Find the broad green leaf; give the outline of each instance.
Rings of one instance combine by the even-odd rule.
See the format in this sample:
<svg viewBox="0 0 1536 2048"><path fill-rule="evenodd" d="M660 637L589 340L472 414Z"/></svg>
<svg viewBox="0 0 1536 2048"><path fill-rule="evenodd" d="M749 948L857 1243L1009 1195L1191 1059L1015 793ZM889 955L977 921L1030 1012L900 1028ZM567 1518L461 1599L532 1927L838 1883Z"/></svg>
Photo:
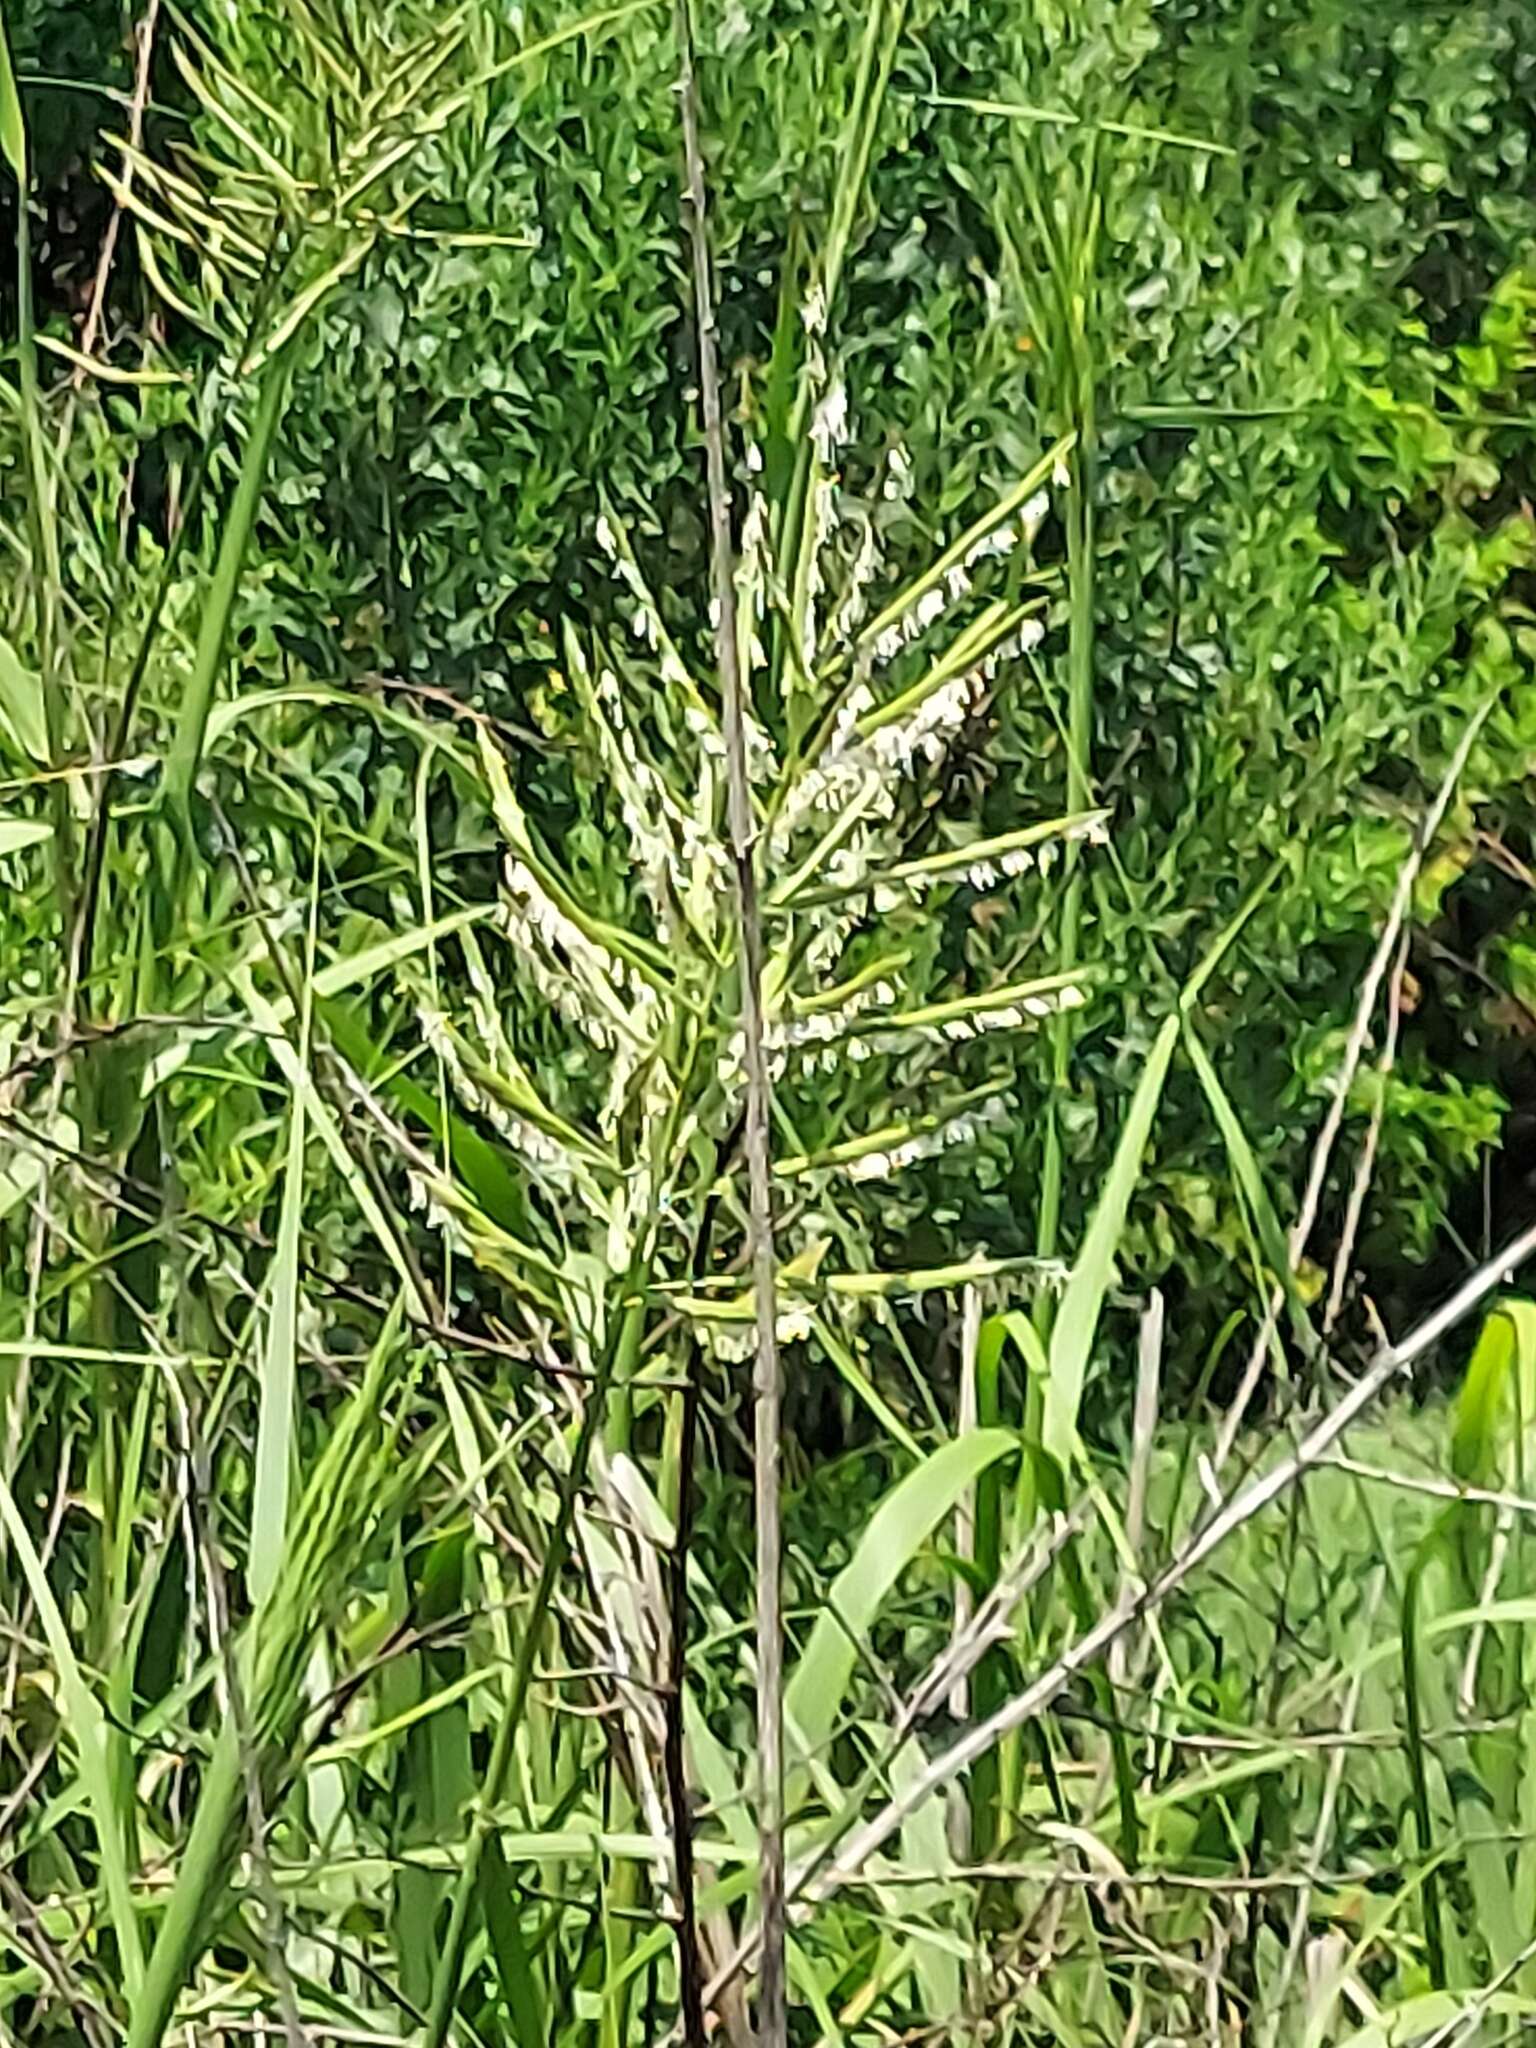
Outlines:
<svg viewBox="0 0 1536 2048"><path fill-rule="evenodd" d="M144 1965L126 1855L122 1816L109 1766L105 1727L101 1713L76 1660L67 1625L55 1599L43 1565L8 1484L0 1476L0 1518L15 1550L55 1665L65 1721L71 1728L77 1748L80 1776L92 1812L105 1891L116 1937L125 1987L131 1999L143 1981Z"/></svg>
<svg viewBox="0 0 1536 2048"><path fill-rule="evenodd" d="M1518 1483L1517 1460L1508 1456L1514 1431L1523 1423L1530 1427L1529 1400L1521 1402L1519 1380L1536 1370L1536 1303L1513 1297L1501 1300L1485 1321L1457 1397L1450 1461L1455 1478L1466 1484L1487 1487Z"/></svg>
<svg viewBox="0 0 1536 2048"><path fill-rule="evenodd" d="M31 762L44 765L49 755L42 684L39 676L24 665L9 641L0 636L0 727L10 735L16 749Z"/></svg>
<svg viewBox="0 0 1536 2048"><path fill-rule="evenodd" d="M1466 1838L1466 1872L1480 1930L1496 1970L1514 1969L1529 1930L1517 1909L1509 1852L1510 1840L1521 1846L1516 1862L1521 1897L1531 1896L1532 1868L1519 1828L1524 1815L1523 1775L1513 1739L1486 1733L1468 1746L1469 1771L1451 1777L1454 1804ZM1522 1486L1527 1423L1536 1373L1536 1305L1513 1299L1497 1304L1484 1323L1457 1400L1451 1447L1452 1472L1464 1484L1487 1487ZM1441 1674L1420 1652L1424 1595L1431 1565L1443 1561L1454 1597L1465 1600L1494 1587L1487 1574L1497 1561L1487 1509L1473 1502L1448 1506L1424 1535L1404 1584L1401 1619L1406 1747L1420 1853L1427 1858L1435 1847L1430 1777L1437 1767L1424 1734L1426 1692L1430 1693L1428 1717L1444 1719L1449 1705L1437 1695ZM1431 1979L1438 1986L1455 1979L1445 1933L1438 1873L1431 1868L1424 1879L1423 1906ZM1497 1637L1480 1624L1469 1655L1467 1684L1475 1685L1485 1718L1499 1718L1503 1692L1489 1687L1489 1660L1497 1657ZM1504 1632L1516 1669L1529 1636L1513 1628ZM1483 1825L1484 1812L1490 1812L1497 1833Z"/></svg>
<svg viewBox="0 0 1536 2048"><path fill-rule="evenodd" d="M53 826L43 821L0 818L0 858L47 841L53 836Z"/></svg>
<svg viewBox="0 0 1536 2048"><path fill-rule="evenodd" d="M252 1604L259 1607L270 1594L280 1569L287 1526L290 1488L295 1460L295 1393L300 1231L304 1194L305 1096L298 1090L293 1094L277 1244L271 1276L267 1326L260 1365L260 1396L252 1507L248 1582Z"/></svg>
<svg viewBox="0 0 1536 2048"><path fill-rule="evenodd" d="M20 187L24 193L28 182L25 126L11 54L4 12L0 10L0 148Z"/></svg>
<svg viewBox="0 0 1536 2048"><path fill-rule="evenodd" d="M1008 1431L975 1430L940 1447L890 1491L875 1510L852 1557L833 1583L805 1650L786 1687L784 1707L790 1742L803 1758L820 1752L835 1727L859 1652L885 1599L898 1579L977 1477L994 1463L1018 1449L1018 1438Z"/></svg>

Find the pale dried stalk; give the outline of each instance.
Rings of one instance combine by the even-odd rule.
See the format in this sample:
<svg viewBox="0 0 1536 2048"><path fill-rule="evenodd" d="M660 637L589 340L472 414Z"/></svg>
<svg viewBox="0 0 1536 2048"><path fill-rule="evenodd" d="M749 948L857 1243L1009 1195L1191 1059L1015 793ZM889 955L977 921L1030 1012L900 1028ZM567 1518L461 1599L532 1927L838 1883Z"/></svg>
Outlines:
<svg viewBox="0 0 1536 2048"><path fill-rule="evenodd" d="M1478 1606L1485 1609L1495 1599L1507 1556L1516 1513L1506 1506L1499 1511L1483 1579L1478 1595ZM1471 1719L1476 1711L1476 1690L1478 1671L1487 1634L1487 1622L1480 1618L1473 1626L1458 1687L1458 1707L1464 1718Z"/></svg>
<svg viewBox="0 0 1536 2048"><path fill-rule="evenodd" d="M962 1436L977 1426L979 1418L977 1356L981 1319L981 1297L975 1285L965 1287L962 1298L957 1414L957 1433ZM962 1565L973 1561L976 1553L976 1493L974 1484L963 1491L955 1513L955 1552ZM948 1818L948 1832L952 1854L961 1861L971 1854L969 1803L962 1787L951 1787ZM976 1606L969 1579L963 1571L956 1575L951 1644L952 1653L963 1643ZM948 1708L954 1719L963 1721L970 1712L969 1672L958 1670L949 1690Z"/></svg>
<svg viewBox="0 0 1536 2048"><path fill-rule="evenodd" d="M744 690L739 661L730 498L716 342L716 314L689 0L678 0L679 81L701 401L706 454L718 671L726 757L729 836L736 881L745 1099L743 1142L749 1182L748 1256L753 1278L756 1339L754 1382L754 1474L757 1584L756 1593L760 1983L759 2040L763 2048L783 2048L786 2041L782 1564L780 1501L781 1374L776 1332L776 1291L770 1143L771 1081L765 1052L762 1001L763 950L755 862L756 838L747 759Z"/></svg>
<svg viewBox="0 0 1536 2048"><path fill-rule="evenodd" d="M1419 2048L1462 2048L1462 2044L1469 2043L1478 2030L1480 2022L1497 1996L1536 1956L1536 1937L1515 1954L1495 1976L1468 1999L1464 2006L1431 2035L1422 2041Z"/></svg>
<svg viewBox="0 0 1536 2048"><path fill-rule="evenodd" d="M1164 1337L1165 1303L1160 1289L1152 1289L1140 1321L1138 1348L1138 1377L1133 1413L1133 1443L1126 1518L1126 1539L1132 1554L1139 1556L1143 1534L1152 1448L1159 1407L1160 1375Z"/></svg>
<svg viewBox="0 0 1536 2048"><path fill-rule="evenodd" d="M1089 1520L1090 1504L1085 1498L1067 1514L1055 1513L1039 1524L1021 1550L1003 1566L986 1597L906 1699L894 1721L886 1747L893 1753L921 1723L932 1717L947 1700L951 1703L989 1650L1012 1639L1018 1606Z"/></svg>
<svg viewBox="0 0 1536 2048"><path fill-rule="evenodd" d="M1300 1211L1290 1236L1288 1251L1292 1272L1297 1269L1314 1225L1329 1166L1351 1088L1367 1042L1381 984L1403 928L1422 861L1439 828L1477 736L1493 705L1484 705L1469 722L1434 799L1401 866L1384 927L1361 985L1356 1010L1323 1125L1314 1149ZM1256 1388L1284 1299L1285 1289L1277 1283L1236 1394L1218 1433L1214 1461L1218 1473L1227 1461Z"/></svg>
<svg viewBox="0 0 1536 2048"><path fill-rule="evenodd" d="M1375 1362L1282 1461L1226 1499L1220 1510L1190 1538L1144 1592L1121 1599L1024 1691L1002 1705L987 1721L973 1726L865 1826L826 1873L815 1895L824 1896L860 1868L935 1788L976 1761L1004 1734L1029 1722L1051 1703L1075 1674L1095 1661L1131 1622L1160 1604L1237 1530L1284 1493L1304 1471L1317 1463L1394 1378L1398 1377L1499 1286L1511 1270L1536 1253L1535 1224L1467 1279L1455 1295L1400 1344L1383 1347Z"/></svg>
<svg viewBox="0 0 1536 2048"><path fill-rule="evenodd" d="M957 1429L961 1437L978 1425L977 1355L981 1318L981 1292L972 1284L964 1289L962 1304ZM974 1560L976 1536L974 1485L963 1492L954 1517L956 1557L964 1564ZM956 1578L952 1643L963 1637L975 1606L970 1584L963 1573ZM957 1719L963 1719L969 1711L968 1681L963 1676L956 1678L948 1708Z"/></svg>
<svg viewBox="0 0 1536 2048"><path fill-rule="evenodd" d="M1425 1475L1398 1472L1340 1453L1325 1461L1328 1465L1357 1477L1458 1504L1475 1503L1506 1510L1513 1515L1536 1516L1536 1500L1511 1492L1463 1485Z"/></svg>
<svg viewBox="0 0 1536 2048"><path fill-rule="evenodd" d="M1401 1014L1403 986L1408 956L1408 934L1402 935L1388 990L1388 1014L1386 1036L1378 1064L1380 1086L1357 1164L1334 1266L1323 1326L1325 1335L1331 1333L1341 1309L1352 1256L1372 1179L1385 1111L1387 1083L1394 1066Z"/></svg>
<svg viewBox="0 0 1536 2048"><path fill-rule="evenodd" d="M109 282L124 209L124 198L131 192L135 176L134 156L142 146L144 118L148 95L150 66L161 0L150 0L136 30L136 66L134 86L129 108L129 140L131 149L124 159L121 194L114 203L100 251L89 305L79 341L81 355L92 356L101 327ZM78 392L88 372L82 364L72 372L72 389Z"/></svg>
<svg viewBox="0 0 1536 2048"><path fill-rule="evenodd" d="M1132 1449L1125 1523L1126 1542L1138 1573L1141 1567L1141 1552L1152 1449L1158 1414L1165 1306L1161 1290L1152 1289L1140 1321L1138 1343L1138 1374L1133 1410ZM1107 1668L1111 1683L1117 1690L1125 1685L1129 1674L1129 1652L1124 1637L1113 1644Z"/></svg>

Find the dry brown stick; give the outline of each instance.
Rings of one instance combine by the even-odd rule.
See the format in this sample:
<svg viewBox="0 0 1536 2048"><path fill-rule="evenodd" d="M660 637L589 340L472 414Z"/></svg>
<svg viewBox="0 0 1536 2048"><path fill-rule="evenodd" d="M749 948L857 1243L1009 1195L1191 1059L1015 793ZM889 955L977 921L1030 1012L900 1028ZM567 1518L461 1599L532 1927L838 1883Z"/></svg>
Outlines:
<svg viewBox="0 0 1536 2048"><path fill-rule="evenodd" d="M695 1508L693 1475L698 1431L700 1345L689 1343L680 1407L673 1545L668 1560L668 1673L665 1713L664 1768L671 1811L674 1871L677 1896L679 1989L684 2048L705 2048L704 1967L697 1911L692 1811L688 1793L684 1707L687 1670L688 1576ZM689 1263L695 1286L707 1273L719 1198L713 1194L707 1199Z"/></svg>
<svg viewBox="0 0 1536 2048"><path fill-rule="evenodd" d="M755 1304L754 1455L757 1584L756 1588L760 1983L759 2040L765 2048L783 2048L786 2040L782 1564L779 1486L782 1389L776 1330L776 1291L770 1143L771 1085L763 1042L762 989L763 949L755 865L756 836L747 759L744 688L739 666L730 498L716 339L716 304L708 237L707 203L689 0L676 0L681 109L700 392L707 470L717 657L726 758L729 833L737 890L745 1103L743 1142L749 1181L748 1238Z"/></svg>
<svg viewBox="0 0 1536 2048"><path fill-rule="evenodd" d="M1410 908L1413 886L1492 703L1488 702L1471 718L1400 869L1385 923L1360 988L1356 1011L1324 1121L1314 1148L1300 1210L1288 1244L1290 1267L1295 1271L1312 1232L1348 1096L1366 1046L1380 988ZM1284 1286L1277 1284L1249 1357L1240 1386L1218 1432L1213 1463L1218 1473L1229 1457L1259 1379L1285 1297Z"/></svg>
<svg viewBox="0 0 1536 2048"><path fill-rule="evenodd" d="M116 198L103 239L94 280L91 299L79 339L79 349L86 358L92 354L103 317L108 286L124 210L123 197ZM137 51L135 81L129 108L129 143L135 152L141 147L152 54L160 0L149 0L136 32ZM134 165L130 155L123 167L122 193L130 192L134 178ZM83 364L74 369L71 386L78 392L88 373Z"/></svg>

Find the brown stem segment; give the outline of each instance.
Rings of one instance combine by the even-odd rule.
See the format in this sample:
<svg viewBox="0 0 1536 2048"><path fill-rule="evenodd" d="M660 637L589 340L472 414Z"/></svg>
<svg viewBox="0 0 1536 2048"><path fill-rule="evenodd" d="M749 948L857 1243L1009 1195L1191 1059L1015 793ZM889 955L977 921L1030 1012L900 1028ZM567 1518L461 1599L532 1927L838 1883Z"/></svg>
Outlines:
<svg viewBox="0 0 1536 2048"><path fill-rule="evenodd" d="M689 0L676 0L687 207L709 503L718 672L726 755L729 833L737 888L741 1014L746 1092L744 1138L749 1187L749 1250L755 1302L754 1467L757 1556L757 1624L759 1899L761 1942L759 2040L765 2048L784 2048L786 2033L781 1574L782 1545L779 1496L782 1383L777 1343L770 1142L771 1085L763 1043L762 986L763 947L755 865L756 834L748 772L744 692L738 656L730 498L716 341L715 299L708 239L706 193Z"/></svg>
<svg viewBox="0 0 1536 2048"><path fill-rule="evenodd" d="M684 1709L688 1615L687 1577L694 1522L694 1470L698 1416L698 1344L691 1347L682 1397L677 1466L674 1543L669 1563L669 1665L666 1704L664 1767L671 1817L678 1914L678 1958L683 2048L706 2048L704 1973L697 1917L692 1811L687 1784ZM706 1273L718 1196L712 1192L707 1199L692 1258L692 1274L696 1286ZM716 1168L723 1167L728 1147L721 1147Z"/></svg>

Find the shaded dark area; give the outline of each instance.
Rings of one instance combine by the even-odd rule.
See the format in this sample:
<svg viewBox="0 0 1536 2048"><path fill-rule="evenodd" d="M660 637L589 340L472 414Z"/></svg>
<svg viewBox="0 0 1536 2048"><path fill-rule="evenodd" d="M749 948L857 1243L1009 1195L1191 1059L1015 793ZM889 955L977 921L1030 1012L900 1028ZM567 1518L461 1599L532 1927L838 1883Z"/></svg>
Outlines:
<svg viewBox="0 0 1536 2048"><path fill-rule="evenodd" d="M54 313L78 314L88 298L102 235L112 205L110 193L89 169L103 130L122 127L124 112L112 94L126 94L134 84L130 36L120 9L107 0L28 0L7 12L6 27L22 97L34 182L34 298L42 320ZM0 237L8 249L15 239L15 184L8 176L0 186ZM14 324L15 285L12 265L0 265L0 320Z"/></svg>

